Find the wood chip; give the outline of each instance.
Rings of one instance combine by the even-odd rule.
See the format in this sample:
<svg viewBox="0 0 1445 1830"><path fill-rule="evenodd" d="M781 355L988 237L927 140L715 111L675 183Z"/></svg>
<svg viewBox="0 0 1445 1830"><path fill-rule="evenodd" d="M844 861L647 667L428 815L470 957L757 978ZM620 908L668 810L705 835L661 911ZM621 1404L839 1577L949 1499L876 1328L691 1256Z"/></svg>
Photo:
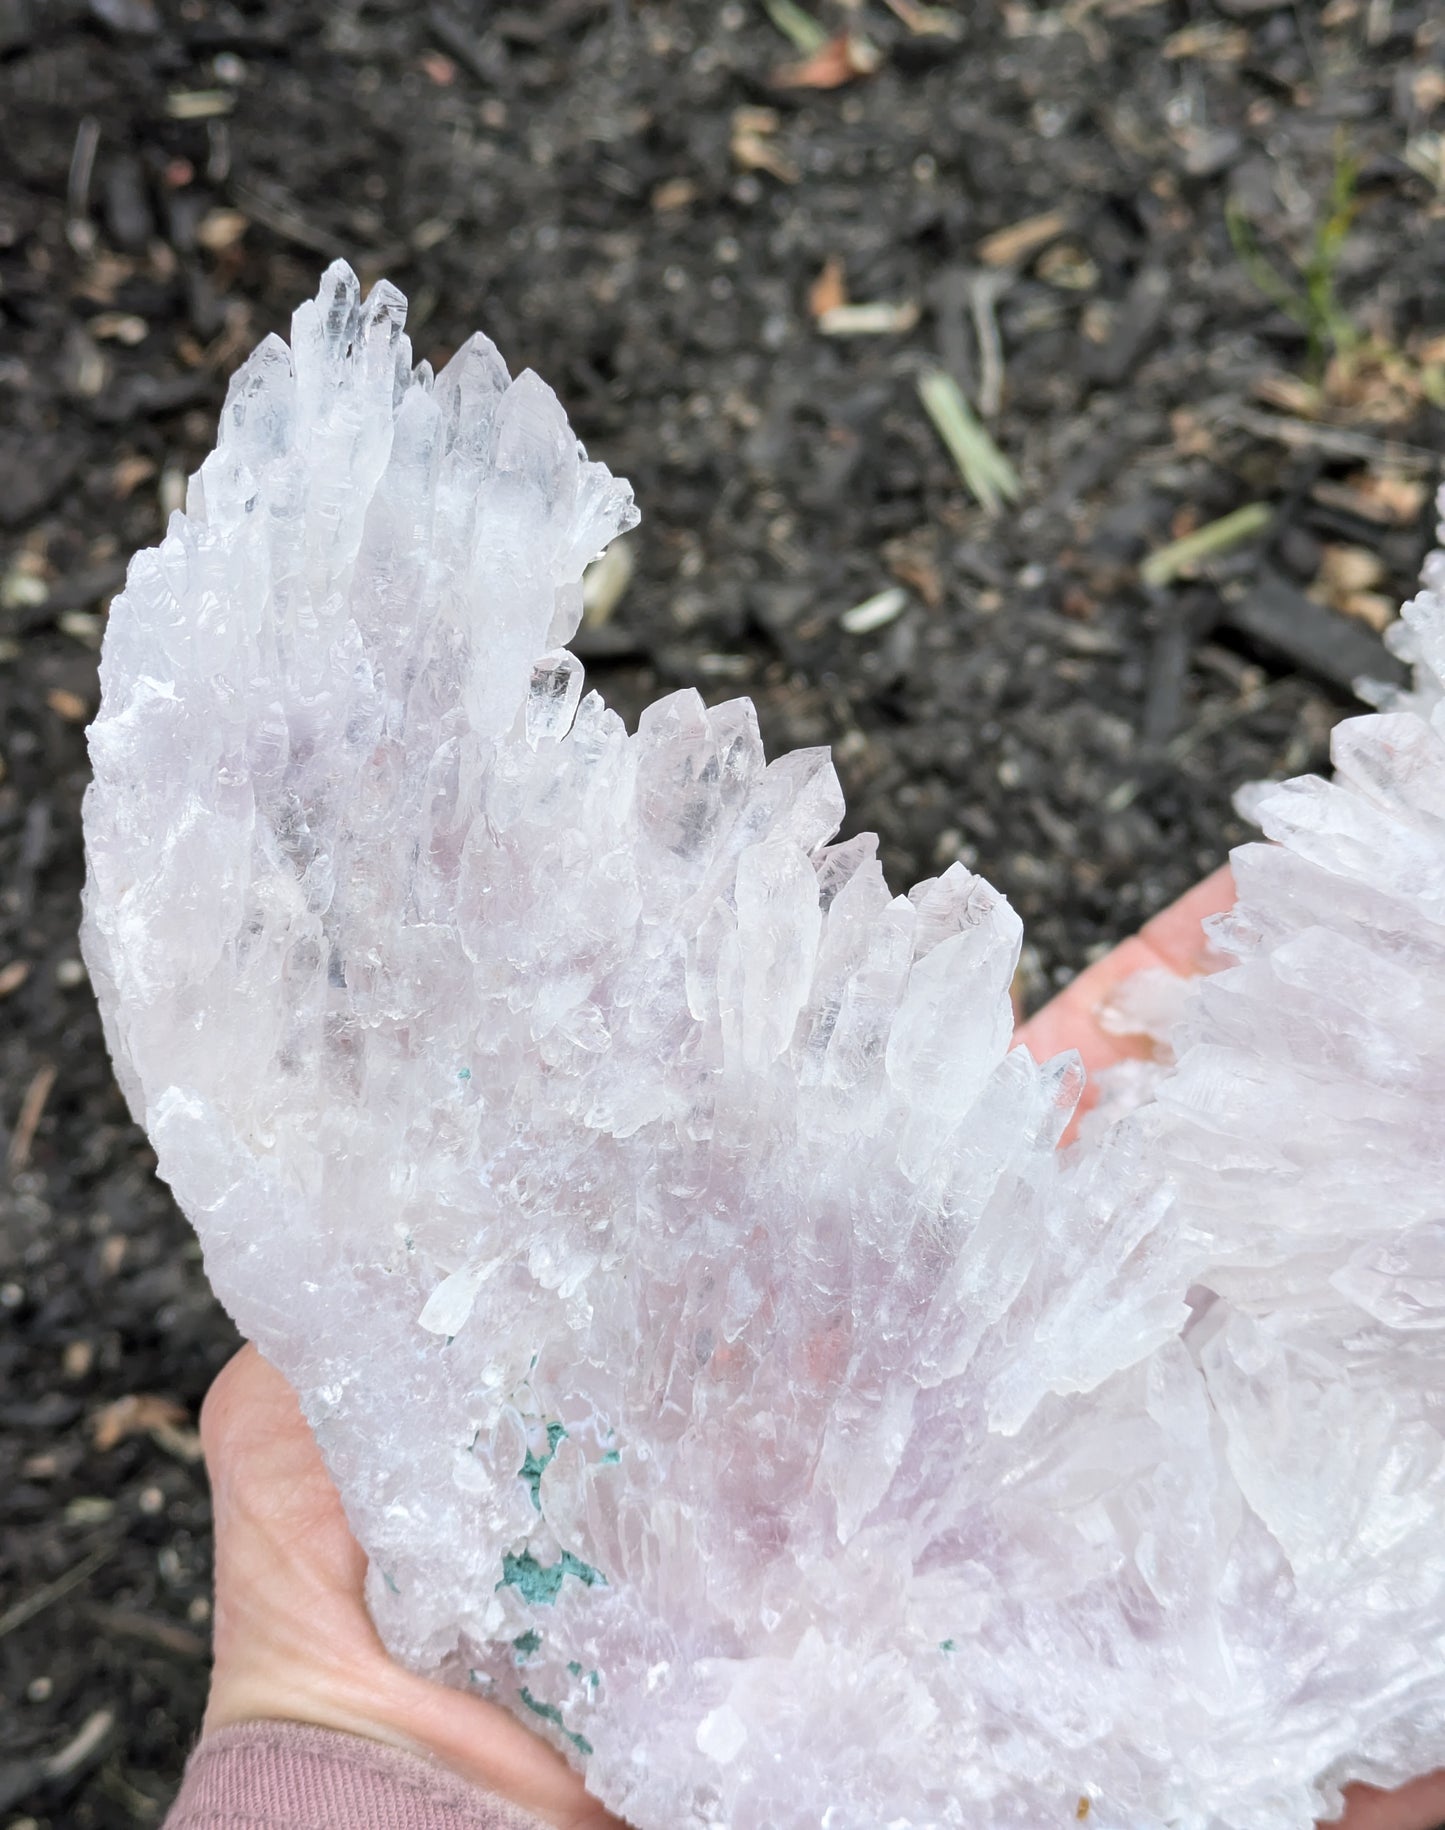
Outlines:
<svg viewBox="0 0 1445 1830"><path fill-rule="evenodd" d="M939 609L944 599L944 585L937 557L938 537L932 528L926 527L896 538L884 544L883 553L892 574L904 584L912 588L931 610Z"/></svg>
<svg viewBox="0 0 1445 1830"><path fill-rule="evenodd" d="M777 88L830 90L874 73L882 63L881 52L859 33L840 33L804 59L774 69L770 81Z"/></svg>
<svg viewBox="0 0 1445 1830"><path fill-rule="evenodd" d="M116 311L103 311L90 319L87 327L90 335L99 339L118 342L125 347L134 347L141 343L149 333L149 327L144 319L135 314Z"/></svg>
<svg viewBox="0 0 1445 1830"><path fill-rule="evenodd" d="M92 1343L82 1338L67 1343L62 1353L62 1369L67 1378L77 1379L85 1377L90 1371L94 1358L94 1349Z"/></svg>
<svg viewBox="0 0 1445 1830"><path fill-rule="evenodd" d="M657 214L669 214L685 209L697 199L699 189L691 179L679 176L665 181L654 189L651 198L651 207Z"/></svg>
<svg viewBox="0 0 1445 1830"><path fill-rule="evenodd" d="M1063 233L1069 224L1065 212L1055 210L1023 219L991 234L978 244L978 256L989 266L1008 266L1020 264Z"/></svg>
<svg viewBox="0 0 1445 1830"><path fill-rule="evenodd" d="M1176 452L1182 456L1213 456L1217 448L1213 432L1206 422L1189 408L1177 408L1170 413L1170 426Z"/></svg>
<svg viewBox="0 0 1445 1830"><path fill-rule="evenodd" d="M741 169L766 171L783 183L796 184L802 176L795 164L778 148L770 143L769 136L775 132L780 118L774 109L744 107L735 111L732 118L730 152L733 160Z"/></svg>
<svg viewBox="0 0 1445 1830"><path fill-rule="evenodd" d="M956 39L963 35L963 23L957 14L941 6L920 4L918 0L884 0L889 8L914 36L932 36Z"/></svg>
<svg viewBox="0 0 1445 1830"><path fill-rule="evenodd" d="M1322 505L1381 525L1408 526L1419 516L1429 494L1427 486L1417 478L1408 478L1385 472L1365 471L1341 482L1325 479L1318 480L1311 492L1312 499Z"/></svg>
<svg viewBox="0 0 1445 1830"><path fill-rule="evenodd" d="M62 1516L66 1525L83 1529L105 1523L114 1516L116 1508L115 1501L108 1496L80 1495L67 1502Z"/></svg>
<svg viewBox="0 0 1445 1830"><path fill-rule="evenodd" d="M1385 577L1385 564L1376 554L1366 548L1344 544L1329 544L1324 548L1320 567L1311 594L1331 603L1353 592L1370 588L1380 583Z"/></svg>
<svg viewBox="0 0 1445 1830"><path fill-rule="evenodd" d="M179 121L192 121L218 118L230 114L235 107L236 97L232 91L213 89L197 91L172 92L167 99L166 111L171 119Z"/></svg>
<svg viewBox="0 0 1445 1830"><path fill-rule="evenodd" d="M1088 291L1097 286L1100 277L1097 266L1083 249L1074 243L1065 242L1049 248L1042 253L1037 268L1039 278L1061 290Z"/></svg>
<svg viewBox="0 0 1445 1830"><path fill-rule="evenodd" d="M1165 59L1178 60L1197 58L1211 63L1237 63L1247 55L1249 48L1249 33L1242 27L1226 27L1216 21L1181 28L1169 37L1161 49Z"/></svg>
<svg viewBox="0 0 1445 1830"><path fill-rule="evenodd" d="M1445 101L1445 70L1428 63L1416 71L1410 81L1411 97L1415 107L1421 115L1429 115Z"/></svg>
<svg viewBox="0 0 1445 1830"><path fill-rule="evenodd" d="M842 304L822 313L818 319L819 330L827 336L846 337L905 333L915 327L919 317L919 307L911 301L893 302L880 301L869 303Z"/></svg>
<svg viewBox="0 0 1445 1830"><path fill-rule="evenodd" d="M1254 379L1251 389L1255 397L1286 412L1306 418L1316 417L1323 405L1320 389L1314 384L1297 375L1282 373L1266 373Z"/></svg>
<svg viewBox="0 0 1445 1830"><path fill-rule="evenodd" d="M1403 151L1404 162L1423 177L1439 192L1445 192L1445 133L1426 131L1412 137L1406 144Z"/></svg>
<svg viewBox="0 0 1445 1830"><path fill-rule="evenodd" d="M12 1136L8 1156L8 1167L12 1173L24 1170L28 1165L35 1135L57 1077L57 1069L53 1064L43 1063L33 1075L23 1098Z"/></svg>
<svg viewBox="0 0 1445 1830"><path fill-rule="evenodd" d="M844 265L838 256L830 256L808 291L808 307L810 315L816 320L847 304L847 295Z"/></svg>
<svg viewBox="0 0 1445 1830"><path fill-rule="evenodd" d="M17 567L0 579L0 606L9 609L22 609L39 608L49 601L50 592L46 581L34 573Z"/></svg>
<svg viewBox="0 0 1445 1830"><path fill-rule="evenodd" d="M1358 620L1377 633L1383 633L1396 619L1398 608L1396 599L1391 595L1373 591L1357 591L1342 597L1337 607L1341 612Z"/></svg>
<svg viewBox="0 0 1445 1830"><path fill-rule="evenodd" d="M138 454L132 454L119 458L111 473L112 486L117 497L122 500L127 499L139 485L155 475L158 467L155 461L149 457Z"/></svg>
<svg viewBox="0 0 1445 1830"><path fill-rule="evenodd" d="M188 1465L195 1465L203 1459L204 1452L199 1432L192 1428L180 1428L166 1424L159 1424L149 1432L152 1440L161 1448L178 1460Z"/></svg>
<svg viewBox="0 0 1445 1830"><path fill-rule="evenodd" d="M90 1428L95 1448L101 1452L107 1452L134 1435L155 1433L163 1429L172 1429L186 1421L187 1411L173 1400L153 1394L127 1394L105 1405L90 1417Z"/></svg>
<svg viewBox="0 0 1445 1830"><path fill-rule="evenodd" d="M51 709L68 722L83 723L89 719L90 713L86 700L71 690L57 687L46 692L46 701Z"/></svg>
<svg viewBox="0 0 1445 1830"><path fill-rule="evenodd" d="M908 592L901 586L892 586L844 611L839 618L841 629L852 635L867 634L886 626L900 616L908 603Z"/></svg>
<svg viewBox="0 0 1445 1830"><path fill-rule="evenodd" d="M28 962L20 960L10 962L0 969L0 999L10 996L24 984L30 973L31 968Z"/></svg>
<svg viewBox="0 0 1445 1830"><path fill-rule="evenodd" d="M57 626L61 632L91 648L100 649L103 633L103 621L97 614L84 611L68 611L62 613L57 620Z"/></svg>
<svg viewBox="0 0 1445 1830"><path fill-rule="evenodd" d="M208 252L215 254L223 253L236 245L250 227L249 219L242 212L234 209L217 208L208 211L197 226L196 233L197 243Z"/></svg>
<svg viewBox="0 0 1445 1830"><path fill-rule="evenodd" d="M1393 599L1375 588L1385 580L1386 569L1382 560L1367 548L1338 543L1324 547L1319 569L1309 589L1309 597L1342 613L1354 617L1380 634L1394 619L1396 607Z"/></svg>

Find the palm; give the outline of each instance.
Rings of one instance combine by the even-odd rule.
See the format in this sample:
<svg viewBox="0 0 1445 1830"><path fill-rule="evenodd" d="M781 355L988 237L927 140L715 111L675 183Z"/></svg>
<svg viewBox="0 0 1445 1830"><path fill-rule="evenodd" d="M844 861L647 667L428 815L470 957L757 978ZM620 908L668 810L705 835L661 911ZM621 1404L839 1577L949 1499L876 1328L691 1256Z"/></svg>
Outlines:
<svg viewBox="0 0 1445 1830"><path fill-rule="evenodd" d="M349 1530L340 1501L289 1385L249 1346L225 1368L209 1395L201 1423L215 1497L217 1558L216 1657L207 1728L264 1718L293 1719L370 1736L430 1754L479 1785L512 1800L562 1830L619 1830L561 1758L501 1709L407 1673L389 1660L363 1605L365 1556ZM1019 1039L1040 1059L1075 1047L1091 1074L1137 1049L1099 1027L1097 1009L1111 988L1139 969L1162 966L1185 975L1209 969L1199 922L1233 900L1229 873L1222 869L1079 977L1019 1032ZM1392 1793L1353 1787L1343 1830L1430 1830L1445 1817L1444 1771Z"/></svg>
<svg viewBox="0 0 1445 1830"><path fill-rule="evenodd" d="M206 1729L261 1719L295 1720L367 1736L432 1756L480 1786L509 1799L561 1830L610 1830L614 1823L561 1758L499 1707L409 1674L387 1658L362 1600L366 1558L349 1529L339 1498L290 1387L253 1347L247 1346L224 1368L207 1397L201 1428L213 1487L216 1527L215 1663Z"/></svg>

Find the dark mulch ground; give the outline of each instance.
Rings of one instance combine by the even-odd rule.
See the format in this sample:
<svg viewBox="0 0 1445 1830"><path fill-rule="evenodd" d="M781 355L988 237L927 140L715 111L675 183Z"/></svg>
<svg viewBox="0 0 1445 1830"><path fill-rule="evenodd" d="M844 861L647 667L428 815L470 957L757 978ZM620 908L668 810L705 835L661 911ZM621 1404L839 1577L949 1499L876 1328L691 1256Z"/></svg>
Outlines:
<svg viewBox="0 0 1445 1830"><path fill-rule="evenodd" d="M849 24L883 54L875 71L833 91L777 86L776 67L799 56L759 3L552 0L508 7L389 0L0 0L0 1148L8 1147L0 1257L0 1822L81 1829L157 1824L198 1722L207 1665L208 1504L192 1434L199 1400L234 1339L112 1083L75 942L84 746L106 600L208 446L229 370L341 253L410 292L418 352L445 356L477 321L556 384L592 450L633 479L646 514L616 611L582 638L598 683L628 712L677 683L758 697L770 745L833 744L858 823L879 829L898 885L961 856L1005 888L1030 924L1022 994L1031 1003L1215 863L1243 834L1228 797L1240 780L1318 764L1353 675L1390 666L1365 618L1409 589L1426 537L1425 487L1445 416L1445 20L1428 0L1123 0L957 5L958 36L919 33L920 4L812 5L830 31ZM990 387L990 322L1004 367L995 435L1023 481L1017 507L991 518L972 500L918 403L917 376L940 362L976 402ZM1305 331L1265 297L1239 246L1305 261L1348 161L1358 166L1351 227L1327 261L1339 311L1316 330L1367 339L1318 389ZM1196 579L1146 591L1138 561L1175 536L1252 501L1276 511L1270 529ZM852 301L917 307L911 329L840 340L814 321L809 289L833 260ZM899 616L852 634L840 614L896 584L908 593ZM1053 211L1061 219L1003 265L986 236Z"/></svg>

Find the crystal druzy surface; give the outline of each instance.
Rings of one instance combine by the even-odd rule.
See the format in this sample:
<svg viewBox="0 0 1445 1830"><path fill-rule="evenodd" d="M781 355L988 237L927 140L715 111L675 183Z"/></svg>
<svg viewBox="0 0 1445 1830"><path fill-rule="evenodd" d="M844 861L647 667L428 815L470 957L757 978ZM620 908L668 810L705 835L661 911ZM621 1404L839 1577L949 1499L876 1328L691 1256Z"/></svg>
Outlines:
<svg viewBox="0 0 1445 1830"><path fill-rule="evenodd" d="M635 516L628 488L585 459L552 392L475 338L437 375L411 361L400 294L333 266L285 343L268 338L234 379L214 452L158 549L138 555L109 617L89 800L85 949L118 1071L236 1321L296 1383L371 1564L369 1602L387 1642L408 1664L500 1700L585 1769L594 1792L642 1830L1069 1826L1086 1810L1106 1830L1301 1830L1356 1776L1393 1784L1445 1758L1445 1200L1445 709L1445 559L1407 616L1417 690L1336 733L1334 781L1297 781L1258 797L1268 843L1235 854L1240 904L1215 937L1237 962L1192 993L1173 1040L1178 1062L1133 1111L1059 1152L1081 1073L1009 1048L1018 921L998 893L960 867L895 898L866 838L833 844L843 801L824 751L764 761L752 706L672 694L627 732L568 655L584 565Z"/></svg>

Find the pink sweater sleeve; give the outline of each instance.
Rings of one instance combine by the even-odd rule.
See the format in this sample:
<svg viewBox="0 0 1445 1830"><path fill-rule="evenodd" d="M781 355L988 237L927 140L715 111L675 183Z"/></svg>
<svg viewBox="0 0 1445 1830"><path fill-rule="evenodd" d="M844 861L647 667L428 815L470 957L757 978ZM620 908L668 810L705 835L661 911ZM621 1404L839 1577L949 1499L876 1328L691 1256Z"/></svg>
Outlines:
<svg viewBox="0 0 1445 1830"><path fill-rule="evenodd" d="M289 1722L256 1722L218 1731L203 1738L191 1756L179 1793L162 1830L546 1830L539 1818L481 1790L424 1758L360 1737Z"/></svg>

